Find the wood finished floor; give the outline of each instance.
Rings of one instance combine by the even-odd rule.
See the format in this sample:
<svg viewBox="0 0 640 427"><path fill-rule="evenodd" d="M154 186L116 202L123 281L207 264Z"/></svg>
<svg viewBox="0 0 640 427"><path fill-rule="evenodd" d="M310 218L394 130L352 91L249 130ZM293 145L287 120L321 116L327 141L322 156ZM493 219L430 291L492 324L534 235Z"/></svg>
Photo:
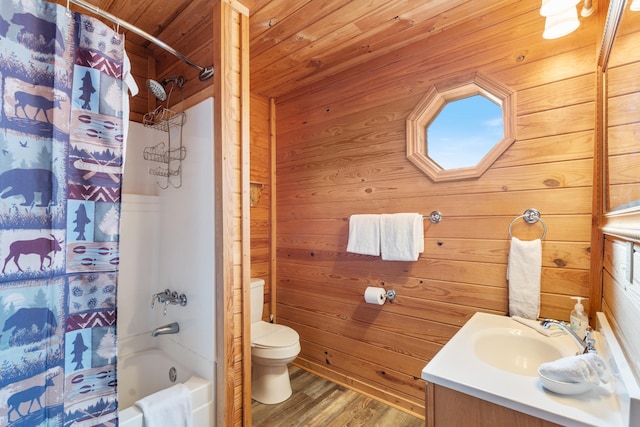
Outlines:
<svg viewBox="0 0 640 427"><path fill-rule="evenodd" d="M274 405L267 405L252 401L252 418L254 427L289 427L293 426L352 427L360 426L399 427L424 427L424 421L411 415L339 385L326 380L290 364L289 370L293 394L287 401Z"/></svg>

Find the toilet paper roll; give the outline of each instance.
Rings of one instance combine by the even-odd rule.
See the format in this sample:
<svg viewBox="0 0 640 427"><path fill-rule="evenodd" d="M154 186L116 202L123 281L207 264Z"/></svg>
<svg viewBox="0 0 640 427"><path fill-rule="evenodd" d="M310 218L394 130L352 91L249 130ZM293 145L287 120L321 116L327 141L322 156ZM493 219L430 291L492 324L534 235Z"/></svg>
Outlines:
<svg viewBox="0 0 640 427"><path fill-rule="evenodd" d="M381 305L385 304L386 298L386 292L384 288L376 287L367 287L365 291L364 298L366 303Z"/></svg>

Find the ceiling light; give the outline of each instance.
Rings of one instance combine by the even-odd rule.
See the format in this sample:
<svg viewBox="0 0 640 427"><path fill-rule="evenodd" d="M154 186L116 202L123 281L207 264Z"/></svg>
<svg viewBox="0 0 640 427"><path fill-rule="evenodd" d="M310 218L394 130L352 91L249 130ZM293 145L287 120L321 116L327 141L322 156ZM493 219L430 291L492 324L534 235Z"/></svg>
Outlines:
<svg viewBox="0 0 640 427"><path fill-rule="evenodd" d="M633 0L631 4L630 9L632 11L640 11L640 0Z"/></svg>
<svg viewBox="0 0 640 427"><path fill-rule="evenodd" d="M572 32L578 28L580 24L576 7L574 6L556 15L547 16L545 22L545 29L543 34L543 38L548 39L555 39L566 35Z"/></svg>
<svg viewBox="0 0 640 427"><path fill-rule="evenodd" d="M561 14L569 9L577 7L576 6L581 0L542 0L542 5L540 11L540 15L547 17Z"/></svg>

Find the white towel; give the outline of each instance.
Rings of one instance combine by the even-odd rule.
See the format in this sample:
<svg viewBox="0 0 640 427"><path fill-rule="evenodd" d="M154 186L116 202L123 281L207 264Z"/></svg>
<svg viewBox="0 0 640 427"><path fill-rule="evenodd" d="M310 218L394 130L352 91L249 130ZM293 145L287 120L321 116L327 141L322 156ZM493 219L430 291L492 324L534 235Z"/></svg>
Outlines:
<svg viewBox="0 0 640 427"><path fill-rule="evenodd" d="M383 260L406 261L416 261L420 253L424 252L424 227L422 214L416 213L399 213L397 214L382 214L380 222L381 244L381 254Z"/></svg>
<svg viewBox="0 0 640 427"><path fill-rule="evenodd" d="M594 353L588 353L575 356L566 357L552 362L542 363L539 368L539 373L547 378L558 381L572 383L590 383L596 385L609 382L610 374L604 361L601 357Z"/></svg>
<svg viewBox="0 0 640 427"><path fill-rule="evenodd" d="M356 253L365 255L380 256L380 215L374 214L358 214L356 215L351 215L349 221L349 235L347 249L348 252Z"/></svg>
<svg viewBox="0 0 640 427"><path fill-rule="evenodd" d="M512 316L519 316L528 319L537 319L539 315L540 303L540 287L542 256L541 240L522 241L512 236L508 259L507 274L507 278L509 282L509 314Z"/></svg>
<svg viewBox="0 0 640 427"><path fill-rule="evenodd" d="M139 407L143 413L145 423L145 427L193 427L191 396L189 388L183 384L180 383L173 386L150 395L135 402L135 405Z"/></svg>
<svg viewBox="0 0 640 427"><path fill-rule="evenodd" d="M566 332L556 325L552 324L547 328L543 327L538 320L525 319L525 318L517 316L511 316L512 319L520 323L533 329L541 334L549 337L554 336L566 334Z"/></svg>

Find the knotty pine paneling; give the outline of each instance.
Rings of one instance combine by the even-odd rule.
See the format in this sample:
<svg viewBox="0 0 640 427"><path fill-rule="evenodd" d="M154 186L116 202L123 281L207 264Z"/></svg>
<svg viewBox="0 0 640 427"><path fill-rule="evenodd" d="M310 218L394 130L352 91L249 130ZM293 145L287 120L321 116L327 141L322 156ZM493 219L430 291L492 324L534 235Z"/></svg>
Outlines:
<svg viewBox="0 0 640 427"><path fill-rule="evenodd" d="M248 341L250 326L243 317L248 310L248 292L245 285L250 276L250 259L248 191L249 167L249 107L247 37L248 26L247 17L233 8L228 2L222 1L213 4L214 33L219 43L214 46L214 57L218 68L212 82L214 91L215 151L214 161L216 201L215 205L216 235L216 277L216 334L217 340L216 425L240 426L251 423L250 396L246 392L250 378L249 364L250 352Z"/></svg>
<svg viewBox="0 0 640 427"><path fill-rule="evenodd" d="M270 308L271 298L271 204L271 156L269 100L252 93L251 100L251 143L250 180L265 184L262 194L257 205L250 208L251 244L251 276L265 279L265 290L263 318L268 319L271 312Z"/></svg>
<svg viewBox="0 0 640 427"><path fill-rule="evenodd" d="M278 320L299 331L303 350L295 363L424 417L424 384L419 380L420 370L475 311L507 314L508 302L506 267L509 243L508 228L510 221L529 207L539 208L548 230L543 246L541 316L567 319L573 303L569 295L588 296L595 103L595 22L585 21L578 33L552 42L541 39L543 20L528 12L529 5L511 4L500 10L507 18L491 27L458 28L373 60L368 64L343 71L276 99L277 119L276 173L278 184L276 215L276 279ZM516 94L516 142L479 179L434 184L406 159L405 118L431 84L451 76L476 70L512 88ZM444 219L437 225L425 219L425 251L417 262L390 262L346 252L349 215L357 213L429 212L439 209ZM381 284L398 292L395 303L376 306L363 303L364 288ZM541 235L540 224L529 226L521 220L511 230L520 238L531 239Z"/></svg>

